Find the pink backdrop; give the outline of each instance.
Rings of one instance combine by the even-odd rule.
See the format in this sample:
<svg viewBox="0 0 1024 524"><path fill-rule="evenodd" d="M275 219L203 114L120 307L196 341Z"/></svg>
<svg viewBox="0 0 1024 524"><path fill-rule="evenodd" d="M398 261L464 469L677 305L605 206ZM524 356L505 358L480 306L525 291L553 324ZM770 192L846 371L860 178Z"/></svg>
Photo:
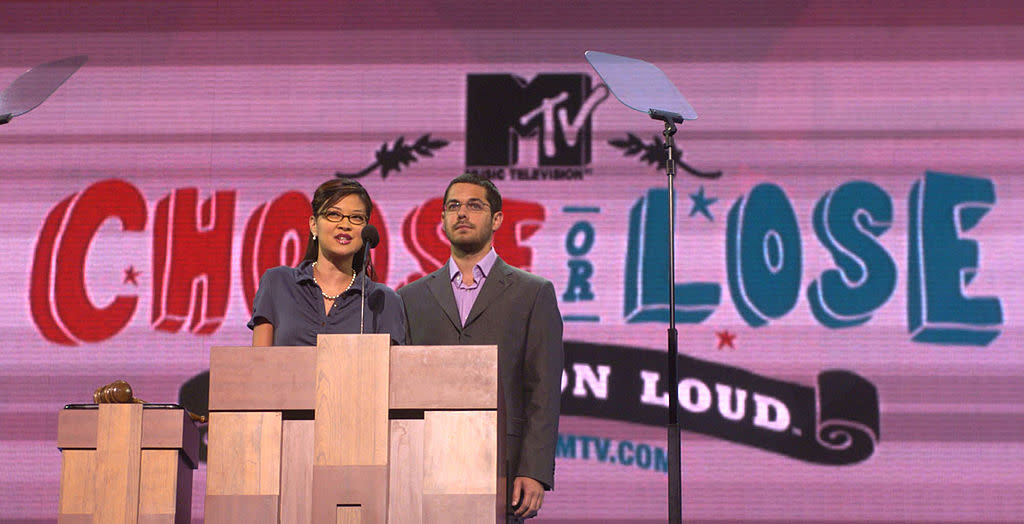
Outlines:
<svg viewBox="0 0 1024 524"><path fill-rule="evenodd" d="M838 4L727 1L693 6L682 4L495 2L487 0L338 6L333 2L5 2L0 5L0 86L34 65L69 55L88 54L89 62L41 107L0 128L0 246L0 321L6 333L0 366L0 519L54 520L61 459L55 445L57 412L65 403L88 402L95 387L124 377L146 401L177 403L183 383L207 369L210 346L246 344L251 288L263 267L290 260L299 240L290 231L313 187L337 172L358 173L378 205L384 240L376 255L392 287L436 266L445 249L429 224L446 182L467 167L469 120L507 113L510 126L568 86L549 113L520 124L517 160L494 168L509 209L498 254L552 280L561 301L566 340L586 349L567 360L563 397L586 406L562 417L555 491L547 495L541 521L581 519L663 520L666 514L665 431L638 415L651 398L615 382L636 355L665 351L665 320L636 318L637 276L658 267L657 252L635 248L661 239L643 221L666 181L661 171L616 144L635 134L639 148L652 146L659 125L607 96L582 53L591 49L643 58L661 67L701 115L676 135L688 166L725 172L718 181L701 181L681 173L677 182L676 283L717 283L721 298L704 308L705 318L679 324L681 352L695 359L787 384L816 389L819 372L836 369L854 373L877 390L877 400L855 395L844 399L879 418L867 455L839 466L785 454L752 414L735 423L736 439L694 425L683 433L683 512L688 519L736 521L1017 520L1024 512L1024 411L1019 230L1024 189L1024 12L1014 3L935 2L912 9L881 2ZM869 203L891 202L891 217L858 215L856 232L875 238L896 279L854 327L832 328L814 314L809 286L837 264L834 253L863 253L841 238L832 250L814 217L825 196L857 181L877 190ZM777 252L765 239L765 261L796 269L796 296L786 303L786 285L761 295L775 310L732 290L729 246L760 188L780 189L795 218L796 251ZM985 342L917 340L915 317L925 307L925 329L992 334ZM471 87L480 74L511 75L535 87L512 92ZM954 265L946 281L913 277L936 260ZM194 518L202 518L205 465L195 473ZM702 412L700 387L683 388L690 412ZM934 284L965 303L928 299ZM618 360L600 361L595 346L615 345ZM945 214L927 215L940 198L953 199ZM794 403L789 435L815 431L798 425ZM926 316L947 305L954 322ZM551 151L580 158L545 164ZM665 306L656 292L644 299L651 310ZM927 171L956 175L948 188ZM538 87L545 73L558 85L549 92ZM939 254L918 259L926 246L940 246ZM931 227L953 231L935 242ZM475 107L467 103L472 88L482 97Z"/></svg>

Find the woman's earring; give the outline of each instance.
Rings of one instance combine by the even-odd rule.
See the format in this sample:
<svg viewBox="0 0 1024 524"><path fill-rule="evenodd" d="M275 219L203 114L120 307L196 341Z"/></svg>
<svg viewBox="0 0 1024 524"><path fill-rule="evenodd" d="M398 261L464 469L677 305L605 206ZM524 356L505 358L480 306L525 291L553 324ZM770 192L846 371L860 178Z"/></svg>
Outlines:
<svg viewBox="0 0 1024 524"><path fill-rule="evenodd" d="M314 242L315 241L317 240L317 235L315 234L314 233L312 237Z"/></svg>

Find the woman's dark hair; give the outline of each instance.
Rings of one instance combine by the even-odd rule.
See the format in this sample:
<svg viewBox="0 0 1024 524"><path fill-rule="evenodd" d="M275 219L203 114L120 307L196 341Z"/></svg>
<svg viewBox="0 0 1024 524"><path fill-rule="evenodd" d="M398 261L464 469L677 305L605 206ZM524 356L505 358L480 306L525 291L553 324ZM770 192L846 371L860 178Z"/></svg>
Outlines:
<svg viewBox="0 0 1024 524"><path fill-rule="evenodd" d="M357 195L366 207L367 217L367 225L372 214L373 204L366 190L358 181L342 178L335 178L321 184L316 190L311 201L311 212L314 217L319 217L340 200L349 195ZM311 232L308 237L306 251L302 261L316 261L318 257L318 246ZM367 249L365 245L354 255L352 263L353 271L360 272L364 254ZM367 276L372 280L376 280L376 275L373 266L371 257L367 256Z"/></svg>

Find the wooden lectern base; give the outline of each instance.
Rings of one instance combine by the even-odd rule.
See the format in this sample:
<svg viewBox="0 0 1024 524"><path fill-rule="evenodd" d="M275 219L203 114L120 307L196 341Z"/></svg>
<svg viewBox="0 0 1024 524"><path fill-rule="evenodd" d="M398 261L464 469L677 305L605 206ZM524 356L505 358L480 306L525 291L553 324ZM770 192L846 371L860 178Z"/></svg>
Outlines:
<svg viewBox="0 0 1024 524"><path fill-rule="evenodd" d="M502 468L503 416L499 408L496 346L446 347L389 346L388 335L320 335L317 347L211 348L210 420L206 506L206 523L335 523L504 522L505 480Z"/></svg>
<svg viewBox="0 0 1024 524"><path fill-rule="evenodd" d="M58 446L62 451L62 467L58 522L65 523L91 522L118 523L190 523L191 516L192 470L196 468L199 437L198 431L183 409L146 408L141 404L102 404L91 409L65 409L59 414L58 431Z"/></svg>

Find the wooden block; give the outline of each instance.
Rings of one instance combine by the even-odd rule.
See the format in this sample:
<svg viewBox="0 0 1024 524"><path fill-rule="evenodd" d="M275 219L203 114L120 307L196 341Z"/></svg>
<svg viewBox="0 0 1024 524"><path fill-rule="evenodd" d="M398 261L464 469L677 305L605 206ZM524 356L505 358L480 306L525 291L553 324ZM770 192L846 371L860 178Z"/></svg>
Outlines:
<svg viewBox="0 0 1024 524"><path fill-rule="evenodd" d="M212 347L210 353L210 380L209 409L216 411L297 410L313 410L314 398L314 385L313 380L316 363L316 347Z"/></svg>
<svg viewBox="0 0 1024 524"><path fill-rule="evenodd" d="M494 501L494 497L490 495L476 495L439 494L435 495L423 495L423 521L429 523L436 523L451 522L458 523L505 522L504 512L498 512Z"/></svg>
<svg viewBox="0 0 1024 524"><path fill-rule="evenodd" d="M388 473L386 464L379 466L314 466L313 497L313 523L329 522L336 518L336 507L341 506L360 506L364 522L375 523L385 523L387 512L387 493Z"/></svg>
<svg viewBox="0 0 1024 524"><path fill-rule="evenodd" d="M416 524L422 523L423 453L424 419L417 420L392 420L390 441L388 517L390 522Z"/></svg>
<svg viewBox="0 0 1024 524"><path fill-rule="evenodd" d="M58 415L58 424L57 447L61 449L96 449L98 415L98 410L88 409L62 409Z"/></svg>
<svg viewBox="0 0 1024 524"><path fill-rule="evenodd" d="M182 409L143 409L143 425L142 448L147 449L174 449L181 450L189 461L193 469L198 467L199 432L195 424Z"/></svg>
<svg viewBox="0 0 1024 524"><path fill-rule="evenodd" d="M281 524L307 524L311 522L312 514L314 420L284 420L282 435L282 455L280 517Z"/></svg>
<svg viewBox="0 0 1024 524"><path fill-rule="evenodd" d="M496 496L497 458L497 414L493 411L427 411L424 417L424 469L423 490L424 496L431 494L486 494L492 497Z"/></svg>
<svg viewBox="0 0 1024 524"><path fill-rule="evenodd" d="M179 457L180 453L176 450L142 450L139 502L139 511L140 519L145 515L169 515L172 519L176 511L176 495Z"/></svg>
<svg viewBox="0 0 1024 524"><path fill-rule="evenodd" d="M190 524L192 520L193 472L195 466L188 460L183 452L179 458L178 465L177 504L175 516L175 524Z"/></svg>
<svg viewBox="0 0 1024 524"><path fill-rule="evenodd" d="M362 513L362 508L358 506L337 506L336 520L336 524L362 524L363 520Z"/></svg>
<svg viewBox="0 0 1024 524"><path fill-rule="evenodd" d="M99 408L97 442L95 488L96 492L94 516L97 522L112 523L135 523L138 518L141 454L142 420L143 408L141 404L101 404Z"/></svg>
<svg viewBox="0 0 1024 524"><path fill-rule="evenodd" d="M95 507L95 458L96 452L92 450L79 450L69 449L61 451L62 465L60 485L59 512L60 516L83 515L89 515L90 521Z"/></svg>
<svg viewBox="0 0 1024 524"><path fill-rule="evenodd" d="M275 495L208 495L205 500L204 513L204 520L206 524L276 524L279 497Z"/></svg>
<svg viewBox="0 0 1024 524"><path fill-rule="evenodd" d="M57 520L57 524L94 524L93 518L92 514L85 515L81 514L68 515L60 514Z"/></svg>
<svg viewBox="0 0 1024 524"><path fill-rule="evenodd" d="M175 515L171 514L151 514L145 515L140 513L138 520L138 524L176 524Z"/></svg>
<svg viewBox="0 0 1024 524"><path fill-rule="evenodd" d="M388 412L389 334L372 334L368 335L319 335L317 348L314 464L318 466L383 465L387 464L388 442Z"/></svg>
<svg viewBox="0 0 1024 524"><path fill-rule="evenodd" d="M195 424L190 420L182 409L148 409L144 406L142 420L142 448L147 449L182 449L195 469L198 464L199 434ZM98 409L64 409L58 413L58 426L57 447L61 449L96 449Z"/></svg>
<svg viewBox="0 0 1024 524"><path fill-rule="evenodd" d="M210 416L208 439L207 498L213 495L272 495L276 498L280 493L280 480L282 417L281 412L212 412ZM278 515L275 506L274 519Z"/></svg>
<svg viewBox="0 0 1024 524"><path fill-rule="evenodd" d="M447 347L425 346L396 346L391 348L390 370L391 374L390 407L394 409L448 409L459 410L482 409L496 409L498 396L497 346L455 346Z"/></svg>

